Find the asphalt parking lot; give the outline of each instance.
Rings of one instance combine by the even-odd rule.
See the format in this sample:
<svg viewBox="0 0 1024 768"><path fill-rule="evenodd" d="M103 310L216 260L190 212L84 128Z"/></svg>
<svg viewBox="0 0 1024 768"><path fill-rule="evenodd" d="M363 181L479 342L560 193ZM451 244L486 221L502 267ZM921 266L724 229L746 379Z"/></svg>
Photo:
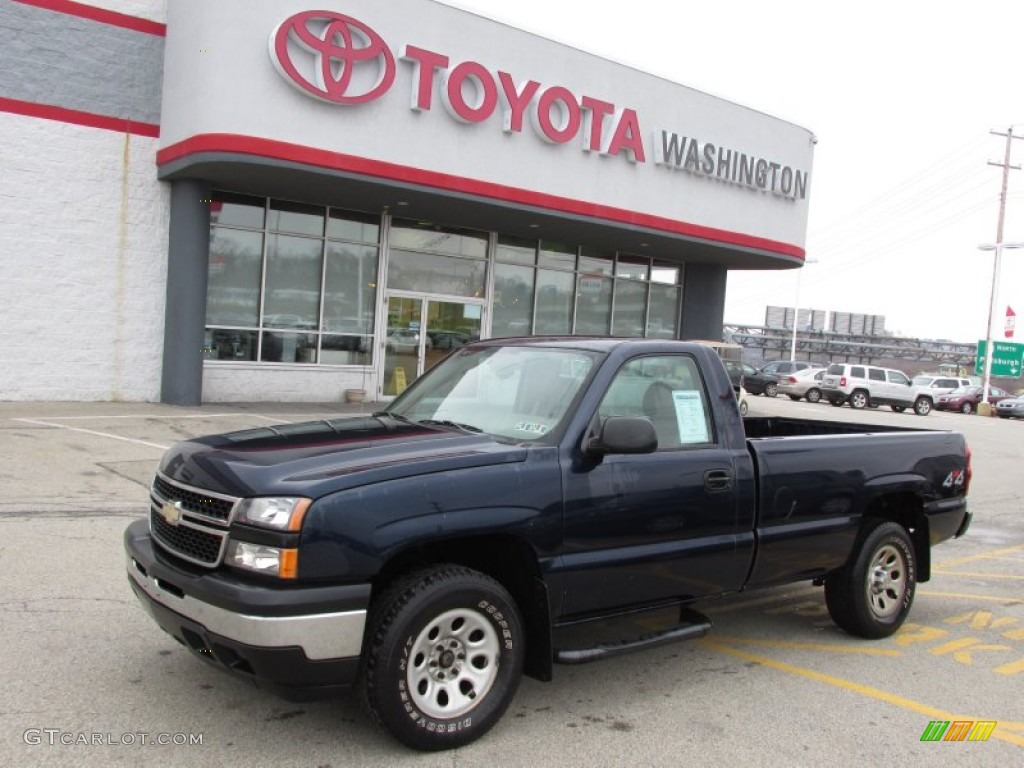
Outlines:
<svg viewBox="0 0 1024 768"><path fill-rule="evenodd" d="M750 415L779 414L963 431L974 449L973 526L968 536L935 549L932 581L920 586L908 624L892 638L873 642L854 639L831 625L820 590L807 584L751 593L702 606L716 625L706 638L578 667L558 667L552 684L525 680L507 715L487 737L455 753L416 755L375 730L352 700L292 705L237 681L195 660L145 615L126 584L121 535L129 521L145 514L148 482L165 447L187 436L372 409L368 406L280 405L173 407L149 404L0 404L0 603L1 611L0 763L11 765L120 765L431 766L926 765L1020 765L1024 756L1024 588L1024 423L938 412L926 417L751 397ZM921 742L922 733L935 721L995 721L989 740L982 742Z"/></svg>

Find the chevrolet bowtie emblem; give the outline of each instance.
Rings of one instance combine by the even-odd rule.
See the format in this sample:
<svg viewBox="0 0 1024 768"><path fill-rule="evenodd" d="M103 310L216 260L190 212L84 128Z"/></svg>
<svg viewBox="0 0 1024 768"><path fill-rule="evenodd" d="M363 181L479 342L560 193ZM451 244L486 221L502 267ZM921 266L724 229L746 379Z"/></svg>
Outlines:
<svg viewBox="0 0 1024 768"><path fill-rule="evenodd" d="M181 519L182 511L181 502L176 502L166 501L161 508L161 514L167 523L173 526L177 526Z"/></svg>

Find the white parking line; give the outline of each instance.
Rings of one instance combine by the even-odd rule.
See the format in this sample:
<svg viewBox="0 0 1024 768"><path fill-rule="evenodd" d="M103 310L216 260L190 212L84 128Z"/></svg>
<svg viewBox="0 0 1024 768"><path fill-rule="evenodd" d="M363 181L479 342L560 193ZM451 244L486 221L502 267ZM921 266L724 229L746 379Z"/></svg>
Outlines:
<svg viewBox="0 0 1024 768"><path fill-rule="evenodd" d="M11 420L20 422L49 427L59 428L74 432L89 434L93 435L150 447L162 450L166 450L171 446L167 445L158 444L136 439L98 431L74 427L59 423L20 418L16 418Z"/></svg>

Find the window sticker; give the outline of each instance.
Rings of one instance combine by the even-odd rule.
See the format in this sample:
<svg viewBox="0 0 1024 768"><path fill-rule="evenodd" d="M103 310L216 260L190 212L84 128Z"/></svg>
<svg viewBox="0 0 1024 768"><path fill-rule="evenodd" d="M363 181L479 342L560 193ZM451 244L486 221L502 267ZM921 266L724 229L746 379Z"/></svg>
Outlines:
<svg viewBox="0 0 1024 768"><path fill-rule="evenodd" d="M545 435L549 428L547 425L541 423L521 422L514 426L514 430L517 431L540 435Z"/></svg>
<svg viewBox="0 0 1024 768"><path fill-rule="evenodd" d="M699 390L673 390L672 394L681 444L700 443L705 443L709 441L709 436L702 398Z"/></svg>

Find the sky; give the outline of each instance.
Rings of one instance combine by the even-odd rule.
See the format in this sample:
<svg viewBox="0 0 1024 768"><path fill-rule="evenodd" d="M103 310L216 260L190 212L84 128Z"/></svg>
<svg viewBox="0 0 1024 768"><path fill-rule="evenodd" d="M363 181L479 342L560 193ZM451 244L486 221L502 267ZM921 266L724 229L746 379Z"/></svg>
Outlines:
<svg viewBox="0 0 1024 768"><path fill-rule="evenodd" d="M985 337L995 256L977 246L996 242L1002 169L987 163L1004 161L1006 139L990 131L1024 133L1024 1L986 0L974 3L863 0L851 5L795 0L631 0L626 4L595 0L518 0L502 3L479 0L442 1L803 126L817 135L811 185L805 266L800 270L729 272L725 322L763 325L766 305L795 305L824 310L884 315L886 329L898 335L971 342ZM1024 250L1004 248L992 327L994 338L1003 340L1007 305L1024 317ZM1010 170L1002 242L1024 244L1024 170ZM1024 166L1024 139L1012 141L1011 164ZM1024 343L1024 319L1013 340Z"/></svg>

